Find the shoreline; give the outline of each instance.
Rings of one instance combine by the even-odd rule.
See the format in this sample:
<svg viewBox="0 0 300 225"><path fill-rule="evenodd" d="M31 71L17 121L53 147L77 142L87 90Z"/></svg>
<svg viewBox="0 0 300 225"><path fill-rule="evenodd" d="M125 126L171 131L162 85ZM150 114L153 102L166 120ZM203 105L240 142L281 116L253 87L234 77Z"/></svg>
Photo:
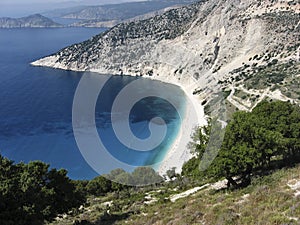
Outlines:
<svg viewBox="0 0 300 225"><path fill-rule="evenodd" d="M168 170L176 166L176 173L180 173L184 162L188 161L193 156L187 148L187 144L191 141L191 135L195 126L199 125L200 126L206 125L207 123L206 117L204 113L204 108L201 104L201 101L198 95L193 95L192 91L197 88L197 84L193 82L192 78L187 81L183 82L169 75L156 75L159 74L165 74L166 71L160 71L160 73L155 74L151 76L147 75L143 75L142 77L148 79L156 80L167 83L172 84L177 86L183 90L186 96L186 104L185 108L184 117L181 122L181 126L178 134L165 155L161 163L156 164L155 168L157 172L161 175L165 175ZM79 72L92 72L100 74L111 74L114 76L119 76L121 75L119 71L108 71L105 69L98 68L100 69L72 69L62 65L60 63L56 63L56 56L51 56L49 57L43 58L31 63L32 66L51 67L49 68L67 70ZM128 71L124 71L124 76L136 76L136 74L132 74Z"/></svg>
<svg viewBox="0 0 300 225"><path fill-rule="evenodd" d="M192 93L194 89L195 83L190 84L186 85L175 79L169 76L155 75L150 76L148 75L143 75L142 78L150 79L155 80L166 83L175 85L182 89L185 94L186 98L186 104L185 108L184 117L181 122L181 126L175 139L164 156L161 163L156 164L155 169L161 176L165 175L168 170L175 167L176 173L180 173L182 169L183 164L194 156L190 152L190 150L186 147L191 140L191 136L195 127L198 126L202 126L207 124L206 117L204 113L204 108L201 104L201 101L198 96ZM104 74L103 72L95 70L91 70L88 72L94 72L100 74ZM127 73L122 76L135 76L137 75ZM114 76L120 76L120 74L116 73L110 73Z"/></svg>
<svg viewBox="0 0 300 225"><path fill-rule="evenodd" d="M157 79L163 82L170 83L180 87L184 92L186 96L186 104L185 108L184 117L181 122L181 126L177 136L175 140L165 155L164 158L157 171L161 175L165 175L169 169L175 168L176 173L180 173L182 169L183 164L194 156L190 152L190 151L187 147L188 143L192 140L191 136L195 127L200 126L207 124L207 120L205 119L204 108L201 104L200 99L199 99L191 93L188 90L183 84L176 82L167 82L163 80Z"/></svg>

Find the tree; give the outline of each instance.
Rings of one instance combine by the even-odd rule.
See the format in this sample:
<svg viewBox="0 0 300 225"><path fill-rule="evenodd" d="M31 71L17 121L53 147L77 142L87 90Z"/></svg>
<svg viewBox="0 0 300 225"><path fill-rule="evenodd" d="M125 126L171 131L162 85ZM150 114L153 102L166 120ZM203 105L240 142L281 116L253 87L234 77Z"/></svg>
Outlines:
<svg viewBox="0 0 300 225"><path fill-rule="evenodd" d="M134 186L132 185L139 186L148 185L162 182L164 180L163 179L155 170L150 167L137 167L132 173L126 172L126 171L122 169L118 169L112 170L109 174L105 175L104 176L112 181L112 189L115 190L119 191L123 189L125 189L126 185Z"/></svg>
<svg viewBox="0 0 300 225"><path fill-rule="evenodd" d="M99 176L93 179L94 180L89 181L86 187L87 193L90 194L97 196L101 196L111 191L112 190L112 186L111 181L106 178L102 176Z"/></svg>
<svg viewBox="0 0 300 225"><path fill-rule="evenodd" d="M290 161L298 158L294 156L299 156L300 152L300 107L291 103L278 101L271 103L264 101L257 106L252 112L257 116L259 120L264 121L263 128L270 130L278 132L282 135L282 140L280 152L277 154L282 154L285 159L290 162ZM268 117L268 120L263 119Z"/></svg>
<svg viewBox="0 0 300 225"><path fill-rule="evenodd" d="M124 179L120 179L124 176L128 176L125 174L127 174L125 170L118 168L118 169L111 170L109 174L102 175L106 178L110 180L111 180L111 187L113 191L119 191L123 189L125 189L126 186L123 184L129 184L127 183L122 182L123 180Z"/></svg>
<svg viewBox="0 0 300 225"><path fill-rule="evenodd" d="M0 155L0 224L14 225L17 218L22 218L22 210L20 206L19 200L21 196L21 191L19 187L19 182L20 178L19 173L19 168L13 164L13 162L5 158Z"/></svg>
<svg viewBox="0 0 300 225"><path fill-rule="evenodd" d="M263 101L256 106L252 112L245 112L241 111L234 113L233 117L226 128L223 143L211 143L219 139L213 137L222 129L212 129L212 126L208 127L198 127L192 136L193 140L189 145L192 153L196 153L192 159L185 163L182 169L182 175L189 177L200 179L204 176L213 177L219 179L225 177L228 181L228 185L238 186L239 185L246 185L250 183L252 174L269 170L275 167L290 165L291 163L300 161L300 107L291 103L278 101L274 102ZM209 162L210 152L214 156L215 151L219 153L205 174L200 171L199 163L205 161L204 156L208 155L207 157ZM235 177L239 178L240 184L236 182ZM212 151L209 150L210 144Z"/></svg>
<svg viewBox="0 0 300 225"><path fill-rule="evenodd" d="M199 167L200 163L200 158L196 157L194 157L192 158L183 164L182 170L181 172L181 176L188 178L193 181L196 181L204 177L204 175L203 171L201 171Z"/></svg>
<svg viewBox="0 0 300 225"><path fill-rule="evenodd" d="M17 164L13 164L13 162L0 156L0 195L1 199L0 208L0 224L10 225L43 224L45 220L50 221L57 216L57 214L68 212L70 210L74 207L78 207L85 202L85 198L76 192L74 184L71 181L67 176L67 171L63 170L49 169L49 165L41 162L31 162L28 164L21 163Z"/></svg>
<svg viewBox="0 0 300 225"><path fill-rule="evenodd" d="M208 125L204 126L198 126L194 128L194 131L191 136L192 141L188 143L188 147L189 151L195 156L189 160L190 161L185 162L182 168L181 175L189 178L193 180L196 180L204 176L204 173L200 170L199 165L200 167L200 161L202 158L209 142L211 130L212 129L211 125L211 121L209 121Z"/></svg>
<svg viewBox="0 0 300 225"><path fill-rule="evenodd" d="M153 184L160 183L164 180L163 179L153 168L149 167L137 167L132 173L132 177L135 185L141 186L142 185L148 185Z"/></svg>
<svg viewBox="0 0 300 225"><path fill-rule="evenodd" d="M271 164L283 158L290 157L296 157L299 153L299 148L297 144L299 141L300 119L299 113L299 107L286 102L262 102L251 112L236 112L226 129L224 141L218 155L210 169L213 176L220 177L224 177L229 181L229 185L238 186L233 177L239 177L241 181L241 185L246 185L250 183L252 173L262 170L270 170Z"/></svg>
<svg viewBox="0 0 300 225"><path fill-rule="evenodd" d="M194 128L194 131L192 135L191 136L192 141L188 143L188 148L192 154L196 155L197 158L202 158L204 152L206 148L209 141L209 137L211 130L211 121L209 121L208 125L204 126L198 126Z"/></svg>
<svg viewBox="0 0 300 225"><path fill-rule="evenodd" d="M172 167L171 169L167 170L166 174L170 180L176 177L176 167Z"/></svg>

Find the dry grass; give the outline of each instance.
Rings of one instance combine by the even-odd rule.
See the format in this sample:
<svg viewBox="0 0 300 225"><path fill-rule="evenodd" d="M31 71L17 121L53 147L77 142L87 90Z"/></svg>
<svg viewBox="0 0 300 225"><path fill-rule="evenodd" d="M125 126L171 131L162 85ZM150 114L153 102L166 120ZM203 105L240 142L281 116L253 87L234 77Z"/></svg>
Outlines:
<svg viewBox="0 0 300 225"><path fill-rule="evenodd" d="M128 193L110 194L104 197L90 199L90 204L82 211L69 216L52 224L69 225L104 225L109 224L150 225L154 224L159 225L178 225L207 224L211 225L234 224L260 224L264 225L285 224L300 224L300 195L295 195L299 190L294 190L287 186L300 181L300 165L294 168L279 170L268 176L254 178L251 185L246 188L237 190L222 190L204 189L188 197L177 200L173 203L167 198L176 192L171 187L158 187L160 191L154 190L142 190ZM145 204L145 196L149 196L149 193L159 201L149 205ZM114 201L113 205L109 209L109 213L107 213L107 208L103 206L103 202Z"/></svg>
<svg viewBox="0 0 300 225"><path fill-rule="evenodd" d="M265 225L284 224L300 224L300 196L295 197L294 192L296 191L290 189L287 185L292 179L300 180L300 167L297 168L280 170L271 175L261 178L257 178L253 180L252 185L244 189L232 191L225 190L217 191L207 190L201 191L195 195L187 198L178 200L174 203L169 202L162 204L157 204L143 209L141 214L133 215L126 220L126 224L176 224L180 225L187 224L241 224L261 224ZM121 221L115 224L124 224L125 221Z"/></svg>

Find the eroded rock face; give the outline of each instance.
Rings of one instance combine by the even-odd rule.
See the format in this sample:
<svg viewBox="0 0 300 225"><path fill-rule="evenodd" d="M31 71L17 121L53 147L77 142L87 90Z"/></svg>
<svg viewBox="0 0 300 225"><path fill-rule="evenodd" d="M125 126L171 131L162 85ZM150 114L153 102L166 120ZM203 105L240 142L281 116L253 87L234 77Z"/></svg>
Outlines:
<svg viewBox="0 0 300 225"><path fill-rule="evenodd" d="M249 63L249 59L257 55L264 56L270 54L269 61L275 58L281 61L294 60L299 62L299 35L300 27L299 4L293 1L227 0L215 0L198 3L169 11L165 14L142 21L120 24L106 32L94 37L87 41L67 47L56 54L32 63L35 65L82 71L88 70L103 73L119 74L122 70L124 74L135 75L150 75L162 80L171 80L191 87L191 90L215 87L220 80L229 78L234 70L248 63L250 68L253 63L259 64L267 62L253 62Z"/></svg>

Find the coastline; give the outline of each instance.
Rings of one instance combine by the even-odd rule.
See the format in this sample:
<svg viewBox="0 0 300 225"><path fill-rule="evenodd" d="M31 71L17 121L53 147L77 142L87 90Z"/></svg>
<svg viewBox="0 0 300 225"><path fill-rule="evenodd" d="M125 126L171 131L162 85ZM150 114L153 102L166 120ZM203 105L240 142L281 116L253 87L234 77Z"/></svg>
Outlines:
<svg viewBox="0 0 300 225"><path fill-rule="evenodd" d="M180 173L182 169L183 164L194 156L190 152L186 145L191 141L191 136L193 131L196 126L202 126L207 124L206 117L204 113L204 108L201 104L201 100L198 95L193 95L193 91L195 87L196 83L184 84L173 78L169 76L157 75L148 76L150 75L144 75L141 77L148 79L156 80L167 83L172 84L177 86L183 90L186 96L186 103L184 115L184 118L182 118L182 123L180 128L178 134L166 153L162 162L158 164L159 166L155 168L157 172L161 175L165 175L168 170L175 167L176 173ZM90 70L90 72L96 72L94 73L105 74L100 70ZM135 76L137 75L125 73L124 76ZM120 75L116 72L112 73L115 77ZM105 73L109 73L108 71Z"/></svg>
<svg viewBox="0 0 300 225"><path fill-rule="evenodd" d="M160 165L157 171L160 175L164 175L171 168L175 167L176 173L180 173L182 169L183 164L187 161L192 158L192 155L187 147L188 144L191 140L191 136L194 129L197 125L201 126L207 124L204 113L204 108L201 104L200 99L195 96L191 93L193 89L189 89L183 85L177 82L166 82L171 83L180 87L184 91L187 100L185 108L184 118L182 118L182 123L179 131L177 136L175 140L164 157L164 159ZM166 81L160 80L164 83Z"/></svg>
<svg viewBox="0 0 300 225"><path fill-rule="evenodd" d="M195 126L199 125L200 126L207 124L207 121L204 112L204 108L201 104L201 100L199 96L192 94L193 90L199 86L194 82L192 78L183 82L169 75L161 75L164 74L168 74L167 71L161 70L151 76L147 75L141 76L144 78L161 81L166 83L173 84L177 86L183 90L186 96L186 103L184 115L180 129L178 133L166 154L165 153L164 158L160 164L157 164L157 167L155 168L160 175L165 175L168 170L174 167L176 168L176 172L180 174L184 162L188 161L193 156L187 148L187 144L191 141L191 135ZM100 74L112 74L115 76L119 76L121 72L117 71L109 71L105 69L101 68L97 69L83 68L71 68L63 65L57 62L57 56L50 56L36 61L31 63L32 66L41 66L50 67L56 69L70 70L74 71L83 72L94 72ZM136 76L136 74L133 74L127 71L123 71L125 76Z"/></svg>

